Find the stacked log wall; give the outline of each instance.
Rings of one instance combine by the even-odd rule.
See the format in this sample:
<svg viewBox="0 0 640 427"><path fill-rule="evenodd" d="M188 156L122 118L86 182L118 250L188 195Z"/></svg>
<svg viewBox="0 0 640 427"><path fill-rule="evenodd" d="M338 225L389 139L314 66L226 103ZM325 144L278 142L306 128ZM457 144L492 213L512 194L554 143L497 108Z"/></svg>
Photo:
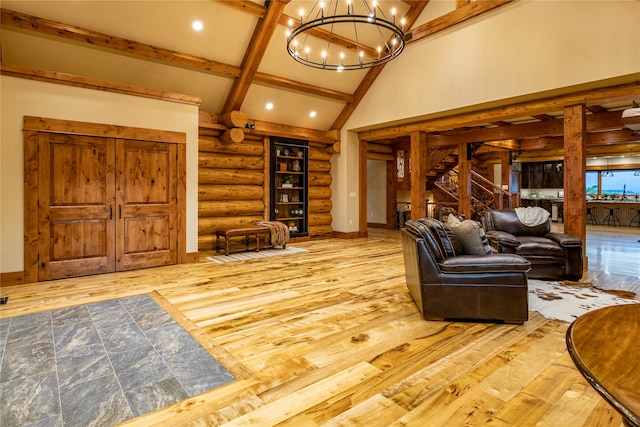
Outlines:
<svg viewBox="0 0 640 427"><path fill-rule="evenodd" d="M309 197L308 212L309 236L312 238L325 238L333 236L332 219L332 203L331 198L332 194L331 185L332 181L331 168L331 155L326 150L311 146L308 151L309 160L308 161L308 185Z"/></svg>
<svg viewBox="0 0 640 427"><path fill-rule="evenodd" d="M212 250L215 246L215 230L255 225L256 221L264 219L265 205L264 182L265 184L264 167L265 156L262 139L252 140L246 139L238 144L226 144L221 141L219 135L201 131L199 139L199 166L198 237L199 250Z"/></svg>
<svg viewBox="0 0 640 427"><path fill-rule="evenodd" d="M215 230L255 225L256 221L268 219L268 210L269 197L267 184L269 167L268 163L269 155L265 151L265 143L262 137L248 135L243 142L230 144L222 142L218 132L201 128L199 140L198 227L198 246L201 251L212 250L215 246ZM323 148L309 147L309 200L308 211L309 237L313 239L332 237L331 166L331 155Z"/></svg>

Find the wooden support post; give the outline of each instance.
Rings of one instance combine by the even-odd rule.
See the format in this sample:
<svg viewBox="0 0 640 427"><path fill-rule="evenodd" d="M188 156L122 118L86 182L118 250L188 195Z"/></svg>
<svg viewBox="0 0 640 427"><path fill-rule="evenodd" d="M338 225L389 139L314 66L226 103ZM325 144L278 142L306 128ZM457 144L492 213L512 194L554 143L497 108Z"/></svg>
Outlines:
<svg viewBox="0 0 640 427"><path fill-rule="evenodd" d="M458 146L458 215L464 214L467 220L472 218L472 208L471 199L472 195L471 188L471 160L468 159L471 147L470 144L462 142Z"/></svg>
<svg viewBox="0 0 640 427"><path fill-rule="evenodd" d="M415 220L427 216L426 189L426 164L427 142L425 132L416 131L411 133L410 147L411 151L410 157L411 161L411 218Z"/></svg>
<svg viewBox="0 0 640 427"><path fill-rule="evenodd" d="M585 269L587 268L585 247L586 237L586 145L587 141L586 122L586 105L577 105L564 108L564 174L563 178L564 192L564 232L581 238L583 242L583 253L585 257L583 264Z"/></svg>
<svg viewBox="0 0 640 427"><path fill-rule="evenodd" d="M360 140L359 143L359 214L359 237L366 237L368 233L367 219L367 186L368 182L367 163L367 142Z"/></svg>
<svg viewBox="0 0 640 427"><path fill-rule="evenodd" d="M510 182L511 172L510 155L510 151L502 151L500 155L501 165L501 189L506 189L507 191L511 191ZM507 208L510 206L505 205L505 201L501 194L499 194L498 206L501 210L503 208Z"/></svg>

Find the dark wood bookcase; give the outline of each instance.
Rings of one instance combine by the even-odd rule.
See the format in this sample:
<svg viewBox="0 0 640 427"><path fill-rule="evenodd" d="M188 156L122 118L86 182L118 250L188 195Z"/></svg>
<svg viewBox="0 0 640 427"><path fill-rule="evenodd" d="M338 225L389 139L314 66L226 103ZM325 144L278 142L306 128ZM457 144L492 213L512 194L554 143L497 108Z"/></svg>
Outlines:
<svg viewBox="0 0 640 427"><path fill-rule="evenodd" d="M275 137L271 137L270 155L271 163L270 219L274 221L281 221L289 227L291 237L299 237L308 236L308 141Z"/></svg>

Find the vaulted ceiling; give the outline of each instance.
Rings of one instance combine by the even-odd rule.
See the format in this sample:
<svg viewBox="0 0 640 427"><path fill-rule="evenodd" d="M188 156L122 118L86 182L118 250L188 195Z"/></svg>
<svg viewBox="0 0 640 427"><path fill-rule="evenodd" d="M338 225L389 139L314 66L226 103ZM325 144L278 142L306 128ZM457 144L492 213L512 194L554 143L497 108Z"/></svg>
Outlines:
<svg viewBox="0 0 640 427"><path fill-rule="evenodd" d="M20 1L4 0L2 4L2 65L14 65L52 71L117 83L201 97L200 110L215 113L241 110L253 119L320 130L340 129L384 67L338 73L304 66L289 57L286 50L286 30L291 16L296 21L300 9L312 7L313 2L308 0L249 1L245 0L167 1ZM502 0L484 3L459 2L463 7L451 10L427 22L429 1L385 0L384 8L397 8L397 15L406 19L407 38L410 43L512 1ZM354 49L354 40L336 40L348 49ZM193 31L192 24L196 19L203 23L202 31ZM265 108L267 102L275 105L271 111Z"/></svg>
<svg viewBox="0 0 640 427"><path fill-rule="evenodd" d="M200 110L219 114L239 109L255 120L326 131L340 129L381 72L383 67L338 73L304 66L289 57L286 50L286 32L289 19L298 16L300 8L309 8L314 2L307 0L108 1L26 1L2 0L2 69L13 66L44 70L171 93L184 94L200 98ZM503 142L514 139L526 139L529 149L562 150L561 133L562 110L549 107L542 111L522 109L520 113L507 118L460 120L440 122L430 133L433 144L454 144L460 141L486 141L488 137L501 142L493 145L502 148L521 149L523 142ZM395 7L407 21L407 44L417 43L434 34L508 3L513 0L498 0L487 2L451 1L446 4L452 8L443 10L442 3L432 8L429 1L387 0L384 7ZM632 96L589 104L591 123L607 123L592 132L616 132L593 137L594 144L638 144L640 136L612 124L621 110L631 105ZM409 130L430 128L419 124L409 128L365 132L361 135L365 140L388 143L406 140ZM196 19L203 23L202 31L193 31L192 24ZM353 49L354 40L342 40L346 49ZM265 109L267 103L273 103L273 110Z"/></svg>

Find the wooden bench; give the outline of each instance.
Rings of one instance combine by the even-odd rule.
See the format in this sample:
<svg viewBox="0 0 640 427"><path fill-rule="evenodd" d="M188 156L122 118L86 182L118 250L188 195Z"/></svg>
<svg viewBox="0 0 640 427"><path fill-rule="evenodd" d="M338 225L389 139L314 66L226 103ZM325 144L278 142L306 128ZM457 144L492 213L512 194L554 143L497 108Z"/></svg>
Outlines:
<svg viewBox="0 0 640 427"><path fill-rule="evenodd" d="M245 249L234 251L239 252L252 250L259 251L260 249L260 235L267 235L263 248L270 247L270 231L268 227L260 226L254 226L252 227L239 228L224 230L216 230L216 252L219 253L222 248L220 238L224 237L224 250L226 255L231 254L229 246L231 238L241 237L245 238ZM249 247L251 236L255 236L256 243L255 249Z"/></svg>

